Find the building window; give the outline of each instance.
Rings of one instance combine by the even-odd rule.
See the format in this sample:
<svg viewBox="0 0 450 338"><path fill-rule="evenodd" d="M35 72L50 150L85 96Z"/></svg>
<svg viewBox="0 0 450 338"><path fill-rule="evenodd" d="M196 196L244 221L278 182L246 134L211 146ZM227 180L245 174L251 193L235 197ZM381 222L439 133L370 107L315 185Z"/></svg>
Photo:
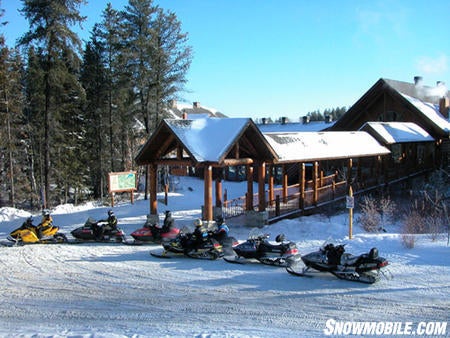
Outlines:
<svg viewBox="0 0 450 338"><path fill-rule="evenodd" d="M386 114L386 119L384 119L388 122L392 122L399 121L403 120L401 118L401 114L397 112L393 111L388 111Z"/></svg>
<svg viewBox="0 0 450 338"><path fill-rule="evenodd" d="M404 155L402 152L402 145L400 144L393 144L391 147L391 154L393 159L395 163L401 163L404 157Z"/></svg>

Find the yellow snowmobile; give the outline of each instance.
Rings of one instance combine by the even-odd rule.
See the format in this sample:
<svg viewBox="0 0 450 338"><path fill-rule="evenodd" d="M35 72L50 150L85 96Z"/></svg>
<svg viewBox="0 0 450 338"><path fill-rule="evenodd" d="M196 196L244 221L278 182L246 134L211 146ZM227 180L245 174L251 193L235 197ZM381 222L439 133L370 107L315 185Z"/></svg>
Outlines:
<svg viewBox="0 0 450 338"><path fill-rule="evenodd" d="M12 231L7 238L11 241L20 244L45 243L45 244L52 243L63 243L68 241L65 235L61 233L58 233L59 227L53 225L45 226L44 227L40 225L36 226L32 224L33 219L30 216L22 225L22 226Z"/></svg>

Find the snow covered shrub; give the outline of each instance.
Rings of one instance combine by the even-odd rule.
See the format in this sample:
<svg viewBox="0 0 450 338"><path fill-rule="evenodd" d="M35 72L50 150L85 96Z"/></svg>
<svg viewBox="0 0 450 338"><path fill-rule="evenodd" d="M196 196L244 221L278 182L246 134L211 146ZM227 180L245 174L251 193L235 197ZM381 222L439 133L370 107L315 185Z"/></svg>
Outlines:
<svg viewBox="0 0 450 338"><path fill-rule="evenodd" d="M360 222L364 230L369 232L373 232L377 231L380 227L381 221L381 216L376 205L375 199L369 196L364 196L360 205L361 209L361 214L359 218L359 222Z"/></svg>
<svg viewBox="0 0 450 338"><path fill-rule="evenodd" d="M389 197L383 197L378 200L370 196L364 196L361 205L361 215L359 220L365 230L369 232L374 232L384 230L386 223L392 219L396 205Z"/></svg>
<svg viewBox="0 0 450 338"><path fill-rule="evenodd" d="M402 236L402 241L403 245L407 248L414 248L416 241L416 234L423 232L424 224L424 218L422 214L416 209L412 209L406 216L403 223Z"/></svg>

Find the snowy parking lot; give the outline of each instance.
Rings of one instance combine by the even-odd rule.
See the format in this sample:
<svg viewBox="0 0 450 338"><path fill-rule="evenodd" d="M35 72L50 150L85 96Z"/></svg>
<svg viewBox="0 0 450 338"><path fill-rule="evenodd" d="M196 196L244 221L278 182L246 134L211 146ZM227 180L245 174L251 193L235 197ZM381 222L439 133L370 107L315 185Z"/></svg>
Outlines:
<svg viewBox="0 0 450 338"><path fill-rule="evenodd" d="M75 244L30 245L13 247L0 247L1 281L0 336L45 337L312 337L330 333L335 321L354 321L397 322L404 326L409 322L415 331L421 322L449 322L450 294L450 264L448 259L450 251L445 235L434 241L424 234L413 249L404 249L397 226L388 227L386 233L368 234L356 226L353 240L347 238L347 214L342 214L330 217L318 215L282 221L264 228L274 238L279 233L296 242L302 254L314 251L329 239L346 244L346 251L357 254L366 252L372 247L377 247L381 255L390 261L389 271L392 276L371 285L340 280L329 274L316 274L311 278L290 276L284 268L267 266L256 263L241 265L228 263L223 260L207 261L184 258L159 259L149 255L150 251L162 250L158 245L133 245L93 243ZM53 211L54 221L66 235L90 216L99 219L105 215L107 208L90 206L77 207L61 206ZM193 200L198 190L194 189L171 195L169 205L179 226L190 224L200 213ZM129 234L144 224L149 202L139 200L134 205L123 203L114 208L121 227ZM4 237L27 217L27 212L3 208L0 213L1 220L0 237ZM230 218L231 234L240 240L245 240L250 228L234 224Z"/></svg>

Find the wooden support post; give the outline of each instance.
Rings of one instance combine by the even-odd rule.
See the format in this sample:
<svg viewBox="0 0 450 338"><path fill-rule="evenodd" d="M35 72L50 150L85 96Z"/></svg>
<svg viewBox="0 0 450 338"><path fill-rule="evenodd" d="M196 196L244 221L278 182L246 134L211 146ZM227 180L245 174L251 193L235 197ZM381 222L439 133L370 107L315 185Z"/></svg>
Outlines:
<svg viewBox="0 0 450 338"><path fill-rule="evenodd" d="M318 161L314 162L313 175L313 205L315 205L316 206L318 202Z"/></svg>
<svg viewBox="0 0 450 338"><path fill-rule="evenodd" d="M287 166L284 164L282 167L282 177L283 199L283 203L287 203L288 191L288 181Z"/></svg>
<svg viewBox="0 0 450 338"><path fill-rule="evenodd" d="M156 164L153 164L149 165L150 186L150 214L155 215L157 215L157 166Z"/></svg>
<svg viewBox="0 0 450 338"><path fill-rule="evenodd" d="M212 221L213 219L212 190L212 166L208 165L204 167L204 217L206 221Z"/></svg>
<svg viewBox="0 0 450 338"><path fill-rule="evenodd" d="M216 207L221 208L223 204L222 199L222 181L220 177L217 177L215 181L215 200L216 198L215 205Z"/></svg>
<svg viewBox="0 0 450 338"><path fill-rule="evenodd" d="M246 210L248 211L253 210L253 193L254 195L253 188L253 166L249 165L246 166L247 176L247 185L246 204Z"/></svg>
<svg viewBox="0 0 450 338"><path fill-rule="evenodd" d="M274 167L273 165L269 165L268 175L268 204L271 205L274 203Z"/></svg>
<svg viewBox="0 0 450 338"><path fill-rule="evenodd" d="M353 195L353 191L351 185L350 185L349 189L349 193L347 199L347 207L349 210L349 239L352 239L353 218L354 199Z"/></svg>
<svg viewBox="0 0 450 338"><path fill-rule="evenodd" d="M300 165L300 169L299 178L300 178L299 185L300 190L299 203L299 208L303 210L304 209L305 189L306 182L305 181L306 174L305 173L305 163L301 163Z"/></svg>
<svg viewBox="0 0 450 338"><path fill-rule="evenodd" d="M168 203L168 196L169 186L170 185L166 184L164 186L164 203L167 207Z"/></svg>
<svg viewBox="0 0 450 338"><path fill-rule="evenodd" d="M258 200L259 198L258 208L260 212L266 210L266 204L265 187L266 167L265 162L261 162L259 166L258 175Z"/></svg>
<svg viewBox="0 0 450 338"><path fill-rule="evenodd" d="M350 158L348 159L347 174L347 187L351 185L352 183L352 171L353 163L352 158Z"/></svg>

